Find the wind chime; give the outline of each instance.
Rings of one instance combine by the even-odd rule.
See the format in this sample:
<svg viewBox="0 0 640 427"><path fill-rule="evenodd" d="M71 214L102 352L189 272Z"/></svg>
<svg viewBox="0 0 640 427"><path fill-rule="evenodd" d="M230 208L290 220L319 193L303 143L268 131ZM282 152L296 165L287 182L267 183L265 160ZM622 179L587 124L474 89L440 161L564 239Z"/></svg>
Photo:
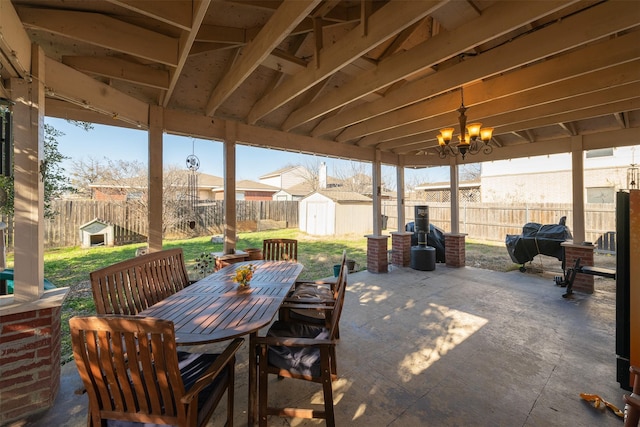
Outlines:
<svg viewBox="0 0 640 427"><path fill-rule="evenodd" d="M196 215L196 205L198 198L198 178L197 171L200 166L200 162L198 158L195 154L195 140L192 140L192 154L186 157L186 166L191 172L188 176L187 201L190 214L190 219L188 223L190 229L194 230L196 223L195 219Z"/></svg>
<svg viewBox="0 0 640 427"><path fill-rule="evenodd" d="M631 190L632 189L638 189L640 184L639 183L639 170L635 161L635 146L632 149L632 162L630 166L627 170L627 189Z"/></svg>

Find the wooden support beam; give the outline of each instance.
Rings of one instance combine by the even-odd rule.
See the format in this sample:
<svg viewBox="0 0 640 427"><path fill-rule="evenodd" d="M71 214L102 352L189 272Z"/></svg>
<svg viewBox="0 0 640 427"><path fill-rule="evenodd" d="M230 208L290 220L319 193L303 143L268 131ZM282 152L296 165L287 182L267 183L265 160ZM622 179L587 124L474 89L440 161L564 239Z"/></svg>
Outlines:
<svg viewBox="0 0 640 427"><path fill-rule="evenodd" d="M112 79L125 81L149 87L167 90L169 86L169 72L165 70L161 70L153 68L137 63L114 57L71 56L62 56L62 63L82 72L95 75L98 75Z"/></svg>
<svg viewBox="0 0 640 427"><path fill-rule="evenodd" d="M45 114L44 107L45 91L44 82L47 71L43 49L33 44L31 63L32 81L14 78L10 81L13 104L14 154L14 244L16 249L14 264L14 301L19 302L28 302L37 301L44 292L44 152L44 137L42 125Z"/></svg>
<svg viewBox="0 0 640 427"><path fill-rule="evenodd" d="M163 120L164 112L162 107L158 106L150 106L149 111L148 152L148 192L149 196L148 211L148 247L150 252L156 252L162 250L163 226L163 157L163 137L164 125Z"/></svg>
<svg viewBox="0 0 640 427"><path fill-rule="evenodd" d="M174 38L100 14L74 11L64 11L52 9L20 8L19 12L22 22L26 28L32 28L50 32L66 37L134 56L175 67L178 65L179 41Z"/></svg>
<svg viewBox="0 0 640 427"><path fill-rule="evenodd" d="M253 41L244 48L242 59L236 63L230 72L226 74L214 90L207 104L206 114L212 116L218 108L262 62L280 43L298 23L304 19L321 0L285 0L268 22L264 26Z"/></svg>
<svg viewBox="0 0 640 427"><path fill-rule="evenodd" d="M27 78L31 69L31 42L15 9L10 1L0 1L0 66L12 77L16 77Z"/></svg>
<svg viewBox="0 0 640 427"><path fill-rule="evenodd" d="M347 104L367 94L383 88L420 71L424 71L432 67L442 60L463 52L483 41L493 38L498 34L506 33L519 27L524 23L565 6L566 2L561 1L533 2L530 7L524 8L516 2L497 3L492 8L500 9L500 13L487 13L449 33L444 33L435 38L430 39L411 49L383 60L374 70L364 73L357 79L334 90L316 103L304 106L292 113L285 122L283 129L289 130L316 118L327 112ZM413 97L419 96L413 93Z"/></svg>
<svg viewBox="0 0 640 427"><path fill-rule="evenodd" d="M192 26L192 12L194 4L192 0L153 1L127 0L105 0L107 1L146 16L166 23L185 30L190 30Z"/></svg>
<svg viewBox="0 0 640 427"><path fill-rule="evenodd" d="M192 46L196 38L199 28L203 21L212 0L198 0L193 3L193 20L191 28L182 32L179 41L176 68L170 71L170 80L169 87L164 95L162 105L166 108L171 98L177 82L181 75Z"/></svg>
<svg viewBox="0 0 640 427"><path fill-rule="evenodd" d="M340 42L323 49L320 68L308 70L294 76L282 84L277 92L267 94L254 105L248 116L248 122L253 124L266 115L295 97L317 83L362 55L385 40L403 30L446 2L442 1L390 2L384 6L369 18L371 31L364 37L359 29L355 28L343 37Z"/></svg>
<svg viewBox="0 0 640 427"><path fill-rule="evenodd" d="M577 15L564 19L561 23L544 28L450 67L444 73L436 73L408 84L393 92L378 101L350 109L342 114L321 121L312 133L316 137L415 103L447 92L471 81L477 81L552 55L601 39L608 35L616 33L637 24L637 10L630 2L609 2L594 7ZM633 49L637 44L637 34L631 34L627 39L627 49ZM437 48L442 40L446 40L444 32L427 42ZM593 59L608 51L603 48ZM598 26L594 27L592 22L597 22Z"/></svg>

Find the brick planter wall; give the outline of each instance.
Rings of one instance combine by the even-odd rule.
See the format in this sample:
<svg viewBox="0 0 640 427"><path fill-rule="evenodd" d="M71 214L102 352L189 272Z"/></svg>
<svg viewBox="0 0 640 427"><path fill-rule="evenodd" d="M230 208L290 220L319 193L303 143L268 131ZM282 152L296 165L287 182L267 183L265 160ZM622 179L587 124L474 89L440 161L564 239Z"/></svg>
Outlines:
<svg viewBox="0 0 640 427"><path fill-rule="evenodd" d="M445 233L445 260L447 266L456 267L464 267L466 264L466 257L465 242L466 234L457 234Z"/></svg>
<svg viewBox="0 0 640 427"><path fill-rule="evenodd" d="M408 232L391 232L392 242L392 259L391 263L398 266L407 267L410 265L411 242L411 238L414 233Z"/></svg>
<svg viewBox="0 0 640 427"><path fill-rule="evenodd" d="M57 298L54 307L48 304L30 303L15 306L8 309L2 308L0 314L0 425L4 425L12 420L19 419L46 409L52 406L58 392L60 383L61 331L61 304L67 289L62 292L62 298Z"/></svg>
<svg viewBox="0 0 640 427"><path fill-rule="evenodd" d="M564 247L565 253L565 268L573 267L577 258L581 259L580 264L583 266L594 266L594 250L595 246L591 245L578 245L568 242L560 244ZM594 293L594 276L578 273L575 278L573 284L573 290L590 294Z"/></svg>
<svg viewBox="0 0 640 427"><path fill-rule="evenodd" d="M388 236L382 236L368 235L367 238L367 270L374 273L388 273L388 259L387 254Z"/></svg>

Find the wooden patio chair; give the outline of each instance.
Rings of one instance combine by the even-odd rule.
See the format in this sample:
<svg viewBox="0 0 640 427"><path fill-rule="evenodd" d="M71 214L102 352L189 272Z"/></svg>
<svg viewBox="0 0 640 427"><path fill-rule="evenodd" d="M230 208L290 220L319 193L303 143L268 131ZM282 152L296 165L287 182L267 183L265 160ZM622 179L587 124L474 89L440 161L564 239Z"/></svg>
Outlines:
<svg viewBox="0 0 640 427"><path fill-rule="evenodd" d="M284 301L279 310L279 319L285 321L292 321L314 325L323 325L328 328L330 327L329 320L326 315L326 311L322 309L313 308L313 306L318 304L327 305L333 305L338 297L341 287L347 287L348 268L346 260L346 251L343 251L342 260L338 277L336 281L326 282L319 281L311 282L297 282L294 289ZM338 330L335 338L339 338L339 324Z"/></svg>
<svg viewBox="0 0 640 427"><path fill-rule="evenodd" d="M184 260L182 248L175 248L160 251L125 260L107 267L91 272L90 276L93 296L98 314L109 314L134 315L167 297L175 293L192 283L189 279Z"/></svg>
<svg viewBox="0 0 640 427"><path fill-rule="evenodd" d="M294 239L265 239L263 242L263 259L270 261L297 261L298 241Z"/></svg>
<svg viewBox="0 0 640 427"><path fill-rule="evenodd" d="M102 316L98 317L76 317L69 319L74 355L78 371L86 389L89 400L88 426L93 427L110 425L125 426L135 426L139 423L165 424L179 426L205 426L226 391L227 395L227 426L232 426L233 420L235 354L244 339L234 339L221 354L204 354L177 352L175 340L173 323L165 320L132 316Z"/></svg>
<svg viewBox="0 0 640 427"><path fill-rule="evenodd" d="M636 427L640 426L640 368L632 365L629 370L634 377L634 381L631 395L625 394L624 396L625 406L624 413L625 414L624 421L624 427Z"/></svg>
<svg viewBox="0 0 640 427"><path fill-rule="evenodd" d="M267 426L267 417L271 415L288 417L317 418L325 419L327 426L335 426L332 383L337 377L336 349L338 326L344 303L346 287L342 286L339 290L338 297L333 305L316 306L317 309L325 309L330 327L308 325L296 322L285 322L278 319L270 328L266 336L255 338L258 357L258 413L260 426ZM324 410L276 407L269 407L268 402L268 374L276 375L280 378L293 378L322 384L324 399Z"/></svg>

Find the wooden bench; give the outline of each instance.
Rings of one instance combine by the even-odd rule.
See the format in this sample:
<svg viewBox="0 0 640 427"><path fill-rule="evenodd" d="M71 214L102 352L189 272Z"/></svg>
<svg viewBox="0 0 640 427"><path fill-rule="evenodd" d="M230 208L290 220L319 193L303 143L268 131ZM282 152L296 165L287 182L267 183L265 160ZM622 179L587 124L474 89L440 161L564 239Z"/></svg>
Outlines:
<svg viewBox="0 0 640 427"><path fill-rule="evenodd" d="M89 273L97 314L105 314L134 315L182 289L192 283L189 279L184 260L182 248L175 248L156 252L129 259Z"/></svg>

